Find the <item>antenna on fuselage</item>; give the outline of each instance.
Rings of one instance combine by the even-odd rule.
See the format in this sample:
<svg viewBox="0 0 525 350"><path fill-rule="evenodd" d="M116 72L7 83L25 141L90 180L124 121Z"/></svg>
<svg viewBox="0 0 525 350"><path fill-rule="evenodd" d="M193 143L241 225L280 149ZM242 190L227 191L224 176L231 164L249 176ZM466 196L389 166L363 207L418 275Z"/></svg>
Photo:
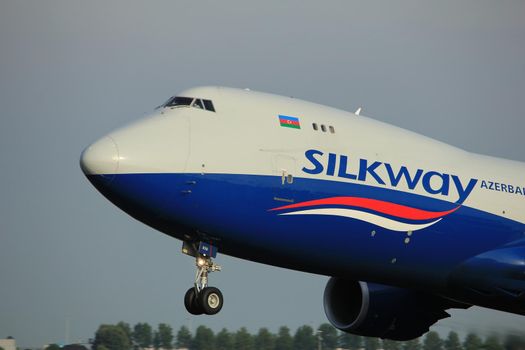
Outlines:
<svg viewBox="0 0 525 350"><path fill-rule="evenodd" d="M361 107L358 107L354 114L358 116L359 116L363 108L364 107L359 106Z"/></svg>

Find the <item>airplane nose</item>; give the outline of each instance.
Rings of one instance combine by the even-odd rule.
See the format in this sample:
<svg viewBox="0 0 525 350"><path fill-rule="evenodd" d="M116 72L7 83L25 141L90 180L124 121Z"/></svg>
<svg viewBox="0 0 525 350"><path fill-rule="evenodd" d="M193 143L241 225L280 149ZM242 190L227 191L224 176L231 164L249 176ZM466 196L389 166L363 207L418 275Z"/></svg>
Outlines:
<svg viewBox="0 0 525 350"><path fill-rule="evenodd" d="M100 139L89 146L82 152L80 160L80 166L85 175L102 175L112 178L117 172L119 164L119 154L117 145L111 137L107 136Z"/></svg>

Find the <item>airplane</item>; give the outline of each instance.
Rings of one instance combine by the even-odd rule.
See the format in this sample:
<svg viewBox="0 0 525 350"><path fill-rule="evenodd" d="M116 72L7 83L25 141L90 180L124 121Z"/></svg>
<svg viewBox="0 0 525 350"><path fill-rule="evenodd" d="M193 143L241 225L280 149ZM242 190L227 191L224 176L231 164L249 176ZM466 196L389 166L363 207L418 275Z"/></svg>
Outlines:
<svg viewBox="0 0 525 350"><path fill-rule="evenodd" d="M330 277L324 292L323 301L326 316L333 326L347 333L397 340L413 339L427 332L430 326L449 315L446 310L453 308L465 309L475 305L525 316L525 163L475 154L427 137L361 115L361 108L352 113L294 98L242 89L210 86L188 89L169 99L146 117L110 133L87 147L81 155L80 166L87 178L98 191L127 214L159 231L182 241L182 252L196 259L195 284L185 293L184 302L188 313L214 315L222 309L224 299L220 290L209 285L209 273L222 270L214 261L218 252L256 262Z"/></svg>

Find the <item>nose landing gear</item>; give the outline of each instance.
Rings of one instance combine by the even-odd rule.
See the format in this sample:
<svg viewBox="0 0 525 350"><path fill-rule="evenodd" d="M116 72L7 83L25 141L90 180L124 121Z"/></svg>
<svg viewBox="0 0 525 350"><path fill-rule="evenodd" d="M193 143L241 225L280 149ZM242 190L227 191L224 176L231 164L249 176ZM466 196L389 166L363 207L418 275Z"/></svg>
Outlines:
<svg viewBox="0 0 525 350"><path fill-rule="evenodd" d="M199 248L195 250L195 246L190 243L185 242L183 245L183 253L195 257L197 270L196 272L194 286L187 291L184 298L184 303L188 312L194 315L206 314L211 315L217 314L222 308L223 304L223 296L221 292L218 288L208 286L208 275L210 272L221 271L221 267L211 260L216 257L217 249L211 245L203 242L199 242Z"/></svg>

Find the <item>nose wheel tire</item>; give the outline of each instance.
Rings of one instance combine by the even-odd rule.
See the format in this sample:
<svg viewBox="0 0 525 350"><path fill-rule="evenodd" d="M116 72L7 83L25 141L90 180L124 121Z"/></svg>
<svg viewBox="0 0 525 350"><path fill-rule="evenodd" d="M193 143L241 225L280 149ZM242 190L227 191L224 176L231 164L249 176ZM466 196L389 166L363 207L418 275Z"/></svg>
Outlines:
<svg viewBox="0 0 525 350"><path fill-rule="evenodd" d="M184 299L184 303L187 310L190 314L197 315L207 314L208 315L214 315L218 313L222 308L223 304L223 296L221 292L218 288L212 287L207 287L202 290L197 295L196 290L193 286L186 293Z"/></svg>
<svg viewBox="0 0 525 350"><path fill-rule="evenodd" d="M208 275L212 272L221 271L221 266L213 262L213 258L217 255L217 248L206 242L199 242L198 249L195 242L184 242L182 252L195 258L196 272L194 286L187 291L184 298L184 303L187 310L190 314L197 315L205 314L210 315L215 315L223 308L223 296L221 292L218 288L208 286Z"/></svg>
<svg viewBox="0 0 525 350"><path fill-rule="evenodd" d="M191 287L186 293L184 299L184 304L187 310L190 314L196 315L200 315L204 313L203 309L198 302L196 291L194 287Z"/></svg>
<svg viewBox="0 0 525 350"><path fill-rule="evenodd" d="M199 294L197 299L200 307L201 307L205 314L210 315L214 315L218 313L222 309L223 305L223 296L221 292L218 288L212 287L205 287Z"/></svg>

